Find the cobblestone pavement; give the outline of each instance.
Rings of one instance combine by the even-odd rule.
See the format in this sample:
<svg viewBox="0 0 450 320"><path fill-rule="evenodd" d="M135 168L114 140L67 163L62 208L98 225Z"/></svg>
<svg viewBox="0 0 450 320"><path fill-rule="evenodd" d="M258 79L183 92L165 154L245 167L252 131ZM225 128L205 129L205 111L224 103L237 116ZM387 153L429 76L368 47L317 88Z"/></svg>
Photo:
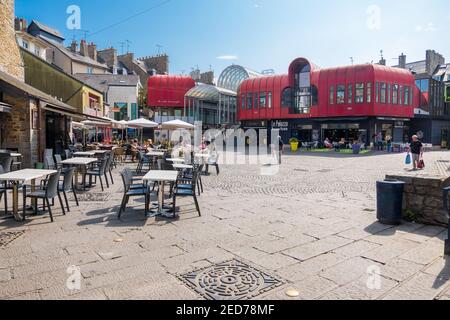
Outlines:
<svg viewBox="0 0 450 320"><path fill-rule="evenodd" d="M202 299L202 295L187 286L180 275L236 259L282 282L256 297L260 299L450 299L450 261L442 257L446 232L443 228L407 223L394 227L378 224L375 215L375 181L389 174L405 172L404 155L378 154L358 157L334 154L285 155L279 175L260 175L265 166L222 166L220 176L216 176L214 168L211 175L203 178L205 192L199 199L203 216L199 218L190 199L180 200L181 218L175 221L158 218L145 218L143 214L143 200L132 201L121 222L116 218L123 191L117 169L115 173L115 185L103 193L97 187L80 197L81 205L78 209L71 200L72 211L62 217L59 207L55 207L55 223L50 223L48 216L31 217L25 224L6 219L0 220L0 235L4 235L4 241L0 241L0 299ZM427 173L445 174L448 166L443 161L450 160L449 152L435 152L426 154ZM298 297L290 298L285 294L290 288L299 292ZM71 290L77 282L77 270L81 272L80 289ZM223 282L232 283L227 277Z"/></svg>

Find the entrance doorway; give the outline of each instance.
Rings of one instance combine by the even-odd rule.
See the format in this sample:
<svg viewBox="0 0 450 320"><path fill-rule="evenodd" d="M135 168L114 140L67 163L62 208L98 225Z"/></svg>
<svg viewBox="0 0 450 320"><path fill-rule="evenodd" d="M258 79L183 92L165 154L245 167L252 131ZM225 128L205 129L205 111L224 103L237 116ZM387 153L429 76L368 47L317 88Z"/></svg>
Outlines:
<svg viewBox="0 0 450 320"><path fill-rule="evenodd" d="M68 128L66 121L66 117L55 113L47 113L46 116L46 148L54 150L55 154L62 154L67 145L67 141L71 142L69 137L67 128Z"/></svg>
<svg viewBox="0 0 450 320"><path fill-rule="evenodd" d="M300 142L312 142L312 128L310 131L309 129L303 130L296 129L291 131L293 132L291 133L293 138L297 138Z"/></svg>

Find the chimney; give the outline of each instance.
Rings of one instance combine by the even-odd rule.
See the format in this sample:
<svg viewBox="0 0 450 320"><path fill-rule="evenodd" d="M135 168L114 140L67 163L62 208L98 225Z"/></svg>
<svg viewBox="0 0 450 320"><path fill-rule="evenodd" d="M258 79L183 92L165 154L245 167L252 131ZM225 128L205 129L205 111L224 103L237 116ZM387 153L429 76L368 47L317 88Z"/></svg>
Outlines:
<svg viewBox="0 0 450 320"><path fill-rule="evenodd" d="M90 45L88 45L88 53L90 58L96 61L97 61L97 48L96 46L92 41Z"/></svg>
<svg viewBox="0 0 450 320"><path fill-rule="evenodd" d="M80 45L80 51L79 53L84 56L86 57L90 56L88 54L88 49L87 44L85 40L81 40Z"/></svg>
<svg viewBox="0 0 450 320"><path fill-rule="evenodd" d="M399 67L403 69L407 68L406 67L406 55L405 55L402 53L399 57Z"/></svg>
<svg viewBox="0 0 450 320"><path fill-rule="evenodd" d="M16 16L15 21L15 31L19 31L26 32L27 28L27 22L26 20L22 18L17 18Z"/></svg>
<svg viewBox="0 0 450 320"><path fill-rule="evenodd" d="M386 66L386 59L383 58L379 61L379 65L381 65Z"/></svg>
<svg viewBox="0 0 450 320"><path fill-rule="evenodd" d="M71 44L70 49L72 52L77 53L78 45L77 41L75 40L73 40Z"/></svg>

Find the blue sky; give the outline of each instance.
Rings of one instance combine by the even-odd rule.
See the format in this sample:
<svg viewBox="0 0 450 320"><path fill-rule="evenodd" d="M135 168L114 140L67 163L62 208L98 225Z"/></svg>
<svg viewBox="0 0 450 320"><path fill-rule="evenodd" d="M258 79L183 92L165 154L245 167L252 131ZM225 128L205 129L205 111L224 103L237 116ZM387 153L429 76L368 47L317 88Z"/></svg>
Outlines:
<svg viewBox="0 0 450 320"><path fill-rule="evenodd" d="M322 67L350 64L350 56L356 64L380 60L380 49L390 65L397 63L394 59L404 51L409 62L424 59L426 49L434 49L450 59L450 42L446 40L450 30L450 2L446 0L381 0L377 1L351 0L170 0L157 8L99 33L94 33L165 1L163 0L16 0L16 15L30 20L35 19L60 30L70 42L74 35L80 40L82 32L74 32L66 27L67 17L66 10L69 5L78 5L81 10L81 29L89 30L88 41L93 41L101 48L113 46L120 50L120 42L131 40L130 51L139 56L152 55L158 52L157 45L163 45L162 51L170 54L170 73L175 74L187 73L197 65L203 70L214 69L217 75L230 63L240 64L255 70L274 69L278 73L286 73L290 61L302 55Z"/></svg>

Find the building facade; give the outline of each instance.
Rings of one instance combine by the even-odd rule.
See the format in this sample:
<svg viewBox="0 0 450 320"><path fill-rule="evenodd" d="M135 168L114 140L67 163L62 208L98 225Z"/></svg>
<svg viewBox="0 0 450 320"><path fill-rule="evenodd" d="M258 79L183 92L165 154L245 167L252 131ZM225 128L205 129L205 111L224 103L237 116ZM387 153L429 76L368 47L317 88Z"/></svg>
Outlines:
<svg viewBox="0 0 450 320"><path fill-rule="evenodd" d="M415 86L414 74L406 70L373 64L357 65L333 68L321 69L305 58L298 58L291 63L288 74L254 78L246 80L240 85L238 93L238 118L244 128L265 129L279 129L282 137L286 141L293 137L305 142L322 142L326 137L335 142L344 137L347 141L359 140L369 145L375 135L381 132L385 138L388 134L397 142L405 141L409 133L411 120L417 107L419 90Z"/></svg>

